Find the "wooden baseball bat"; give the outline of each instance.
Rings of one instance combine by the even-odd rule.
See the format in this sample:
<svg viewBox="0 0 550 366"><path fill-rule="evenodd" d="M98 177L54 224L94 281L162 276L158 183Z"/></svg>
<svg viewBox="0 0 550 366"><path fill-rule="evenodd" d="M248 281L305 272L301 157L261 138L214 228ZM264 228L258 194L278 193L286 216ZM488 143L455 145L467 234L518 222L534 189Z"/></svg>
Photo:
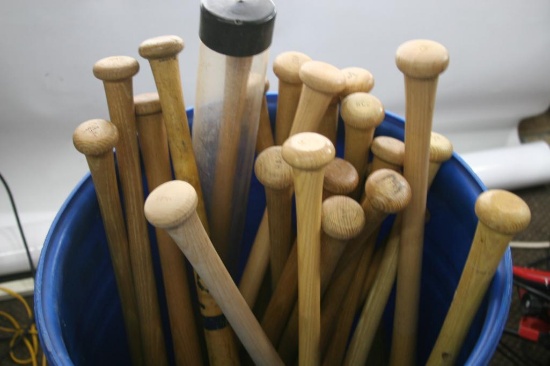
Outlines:
<svg viewBox="0 0 550 366"><path fill-rule="evenodd" d="M194 151L193 151L189 126L183 94L178 59L178 55L184 48L183 40L179 37L174 35L167 35L148 39L142 42L139 47L139 55L148 60L152 71L159 96L168 139L168 142L175 178L190 182L198 193L199 198L198 214L208 233L208 227L205 210Z"/></svg>
<svg viewBox="0 0 550 366"><path fill-rule="evenodd" d="M332 277L337 264L348 242L360 233L365 224L365 217L362 206L354 200L346 196L340 195L333 195L323 200L322 211L322 227L323 231L322 235L321 258L321 297L322 297ZM281 356L286 365L293 362L295 357L294 353L298 343L298 308L295 303L293 308L282 337L280 347L282 351ZM286 346L287 341L294 346L291 352L284 352L292 347Z"/></svg>
<svg viewBox="0 0 550 366"><path fill-rule="evenodd" d="M119 138L118 131L115 125L107 121L99 119L85 121L77 127L73 135L73 142L76 149L86 156L97 197L106 235L123 315L132 365L143 365L142 343L140 325L130 258L127 234L120 198L113 153L113 149Z"/></svg>
<svg viewBox="0 0 550 366"><path fill-rule="evenodd" d="M304 132L292 136L283 144L282 151L283 158L292 168L296 201L297 221L298 291L300 365L317 365L320 361L319 339L320 335L320 256L321 224L322 189L325 166L335 157L335 150L330 140L319 134L312 132Z"/></svg>
<svg viewBox="0 0 550 366"><path fill-rule="evenodd" d="M347 195L354 191L358 185L359 177L353 165L345 160L337 157L326 166L325 171L323 185L323 201L333 195Z"/></svg>
<svg viewBox="0 0 550 366"><path fill-rule="evenodd" d="M206 285L214 298L220 306L247 351L254 362L259 365L282 365L280 358L243 298L209 239L196 212L198 198L195 190L189 183L181 181L172 181L163 184L155 189L146 200L144 209L147 219L156 227L165 229L175 241Z"/></svg>
<svg viewBox="0 0 550 366"><path fill-rule="evenodd" d="M349 95L342 100L341 109L341 113L345 126L344 158L354 166L360 176L359 189L350 195L354 198L359 199L365 177L371 142L372 142L375 128L383 121L385 114L383 106L379 99L372 95L364 92L357 92Z"/></svg>
<svg viewBox="0 0 550 366"><path fill-rule="evenodd" d="M273 71L278 79L278 101L276 109L275 134L275 143L281 146L289 136L292 125L301 94L303 83L299 76L300 68L304 62L311 61L310 57L300 52L292 51L280 53L273 62Z"/></svg>
<svg viewBox="0 0 550 366"><path fill-rule="evenodd" d="M161 265L166 300L175 360L177 365L203 365L201 350L189 287L185 258L175 243L164 230L155 229ZM172 174L165 126L162 117L160 101L157 93L144 93L134 97L136 116L136 122L140 147L149 191L151 191L163 183L172 180Z"/></svg>
<svg viewBox="0 0 550 366"><path fill-rule="evenodd" d="M308 61L302 64L299 72L299 76L303 83L302 90L290 132L290 136L294 135L301 132L313 132L318 131L320 121L328 106L333 97L339 94L345 86L345 79L343 73L335 67L327 63L319 61Z"/></svg>
<svg viewBox="0 0 550 366"><path fill-rule="evenodd" d="M295 244L284 266L282 277L272 294L271 300L262 320L262 325L274 343L277 343L283 331L292 333L297 345L298 325L298 309L296 305L297 279L297 257ZM338 224L330 224L330 219L322 217L322 226L323 230L321 244L321 296L328 284L341 253L330 248L343 249L346 242L356 235L355 231L354 220L345 220L351 213L340 215L344 221ZM332 196L347 194L356 187L351 183L356 175L355 170L350 164L339 158L335 158L325 168L323 188L323 207L328 199ZM340 203L332 205L330 209L323 208L324 215L329 215L329 212L335 212ZM285 330L287 319L289 324ZM344 180L338 184L338 179Z"/></svg>
<svg viewBox="0 0 550 366"><path fill-rule="evenodd" d="M183 50L184 44L182 38L172 35L149 38L139 45L139 52L141 56L148 60L153 74L158 92L167 134L171 160L175 178L189 182L195 189L199 198L197 212L206 231L209 232L209 227L195 155L192 144L182 89L178 58L178 54ZM198 277L194 275L199 300L210 364L219 364L231 362L235 365L239 363L238 352L238 346L233 333L227 323L221 310Z"/></svg>
<svg viewBox="0 0 550 366"><path fill-rule="evenodd" d="M337 317L337 322L324 358L323 364L327 365L336 364L341 364L345 354L345 350L356 312L360 305L361 296L373 255L378 235L379 227L366 240L361 254L356 261L351 261L358 264L351 264L356 267L352 280L349 281L348 289L345 297L342 302L339 313ZM382 182L382 184L365 184L365 195L368 197L379 197L381 189L387 189L391 192L396 190L391 185L403 185L402 192L404 196L398 210L391 213L402 211L410 201L410 190L403 177L394 171L385 169L372 172L368 180L369 183L373 183ZM380 173L389 174L385 176L380 174L381 181L376 179ZM398 179L403 179L400 183ZM326 337L330 337L329 332Z"/></svg>
<svg viewBox="0 0 550 366"><path fill-rule="evenodd" d="M294 117L295 111L297 106L302 85L299 75L299 69L301 65L309 59L306 55L294 52L287 52L278 56L274 63L274 70L280 79L279 82L279 102L277 106L276 133L281 140L283 136L288 137L290 128L283 127L289 119L285 115ZM266 253L263 251L268 249L268 236L264 234L266 230L258 230L258 235L255 240L239 286L243 292L249 304L253 305L255 301L265 269L265 263ZM268 224L264 222L267 215L264 215L260 228ZM334 188L340 190L345 187L328 187L329 189ZM327 167L327 171L331 170L332 163ZM342 181L340 176L339 180L341 185ZM343 163L339 165L343 168ZM276 142L279 144L283 142Z"/></svg>
<svg viewBox="0 0 550 366"><path fill-rule="evenodd" d="M374 252L374 245L368 245L368 239L375 234L385 218L389 215L402 211L410 201L410 187L404 178L399 174L391 170L381 169L371 174L365 184L366 195L363 204L367 221L365 228L357 237L350 241L337 266L331 282L323 298L322 315L322 348L326 350L330 337L333 333L336 315L354 277L363 251L367 251L365 261L369 261Z"/></svg>
<svg viewBox="0 0 550 366"><path fill-rule="evenodd" d="M96 77L103 81L111 122L115 124L119 132L119 140L116 147L119 172L123 195L127 226L131 260L143 342L145 364L152 364L163 365L167 364L167 359L156 286L147 226L143 211L144 196L138 146L133 95L132 77L139 71L138 61L128 56L115 56L102 59L94 64L93 72Z"/></svg>
<svg viewBox="0 0 550 366"><path fill-rule="evenodd" d="M323 231L321 239L321 295L326 288L347 242L358 234L364 225L362 207L348 197L336 195L323 200L322 213L322 225ZM292 335L296 345L298 344L298 309L295 305L297 289L297 248L295 242L288 259L282 277L272 296L271 301L262 321L262 325L270 335L273 342L277 342L283 330ZM293 362L293 358L284 360L286 364ZM284 328L288 318L288 328ZM356 206L362 209L359 213Z"/></svg>
<svg viewBox="0 0 550 366"><path fill-rule="evenodd" d="M263 216L257 231L256 236L252 245L238 286L241 293L251 308L253 309L260 291L261 285L269 265L270 251L268 214L267 216L267 208ZM263 96L256 147L256 152L258 155L264 150L275 144L270 120L267 102L267 98ZM269 82L266 78L265 93L269 88Z"/></svg>
<svg viewBox="0 0 550 366"><path fill-rule="evenodd" d="M454 365L472 321L480 305L498 265L514 235L524 230L530 222L531 214L528 206L521 198L510 192L502 190L491 190L481 193L475 203L475 212L479 220L467 259L451 304L436 342L426 365Z"/></svg>
<svg viewBox="0 0 550 366"><path fill-rule="evenodd" d="M401 230L402 215L398 215L386 242L381 248L383 254L377 275L364 303L360 318L353 335L344 361L345 365L360 365L365 363L369 354L381 318L395 281L397 266L397 262ZM432 184L441 165L452 157L453 146L448 139L442 135L432 132L430 142L429 158L428 189ZM385 145L381 139L377 156L393 156L387 152L402 151L403 146L390 139ZM401 160L402 153L397 153L395 161Z"/></svg>
<svg viewBox="0 0 550 366"><path fill-rule="evenodd" d="M264 150L269 147L275 145L274 140L268 108L267 97L264 95L262 102L256 144L256 154L260 154ZM268 92L270 85L269 80L265 79L265 85L264 94Z"/></svg>
<svg viewBox="0 0 550 366"><path fill-rule="evenodd" d="M302 89L310 89L302 86L300 76L300 67L311 59L307 55L297 52L286 52L279 55L274 61L273 70L279 78L279 92L276 117L275 142L280 145L284 142L290 133L290 126L295 116ZM268 236L262 235L266 230L258 230L258 234L254 241L239 287L244 293L248 303L254 305L265 270L261 265L267 263L265 259L267 254L262 248L268 248ZM322 70L325 67L334 72L335 67L321 63L308 74L310 80L315 78L323 79ZM318 108L318 100L325 97L317 98L302 101L302 109ZM325 84L337 84L339 76L337 72L335 76L327 75ZM298 124L292 133L305 132L304 125ZM263 216L261 226L267 225L264 221L267 215ZM309 91L305 94L311 94L316 92Z"/></svg>
<svg viewBox="0 0 550 366"><path fill-rule="evenodd" d="M290 213L292 210L292 197L293 187L292 168L283 159L281 146L272 146L265 150L257 157L254 168L257 179L265 186L266 202L268 212L270 247L270 263L272 286L272 290L276 287L288 257L292 243L292 217Z"/></svg>
<svg viewBox="0 0 550 366"><path fill-rule="evenodd" d="M319 133L323 134L328 138L336 145L336 138L338 126L339 106L341 100L350 94L357 92L370 92L374 85L374 79L371 73L365 69L357 67L348 67L341 70L345 78L345 87L339 94L332 99L320 123Z"/></svg>
<svg viewBox="0 0 550 366"><path fill-rule="evenodd" d="M412 197L410 205L404 210L398 262L396 302L390 364L403 366L415 364L416 356L416 341L418 325L418 311L422 255L426 207L430 142L435 99L438 77L448 66L449 58L447 50L439 43L427 40L415 40L403 43L398 49L396 55L396 65L405 75L406 107L404 174L411 187Z"/></svg>

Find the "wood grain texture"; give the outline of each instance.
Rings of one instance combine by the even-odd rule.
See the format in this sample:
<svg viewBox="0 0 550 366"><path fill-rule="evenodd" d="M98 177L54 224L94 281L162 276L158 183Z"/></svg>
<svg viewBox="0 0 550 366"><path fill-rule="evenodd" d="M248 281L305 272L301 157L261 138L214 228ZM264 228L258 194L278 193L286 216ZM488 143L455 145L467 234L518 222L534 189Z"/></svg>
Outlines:
<svg viewBox="0 0 550 366"><path fill-rule="evenodd" d="M320 361L319 339L320 335L320 253L322 192L324 168L335 156L335 149L331 142L324 136L311 132L304 132L292 136L283 144L282 153L283 158L293 169L297 216L298 289L299 329L300 350L299 355L300 365L318 365Z"/></svg>
<svg viewBox="0 0 550 366"><path fill-rule="evenodd" d="M404 366L414 364L416 359L416 341L418 326L418 311L422 258L427 192L429 161L429 149L438 76L446 69L449 61L448 52L441 44L427 40L414 40L402 44L398 49L396 55L396 65L404 75L406 107L404 174L411 187L413 197L410 204L403 213L403 219L398 264L396 305L394 319L394 326L390 364Z"/></svg>
<svg viewBox="0 0 550 366"><path fill-rule="evenodd" d="M103 82L111 122L117 127L119 134L119 140L116 147L119 175L122 188L124 207L126 218L132 270L140 320L144 351L144 364L152 364L163 365L167 364L167 358L163 331L161 322L157 291L153 267L151 250L146 222L143 212L144 196L138 146L133 97L133 86L132 77L139 71L139 65L136 59L125 56L115 56L102 59L95 63L93 69L94 75Z"/></svg>
<svg viewBox="0 0 550 366"><path fill-rule="evenodd" d="M354 200L348 197L340 195L334 195L324 200L322 207L322 229L323 231L321 241L321 297L322 297L332 277L337 264L348 242L359 234L365 224L365 216L362 207ZM291 364L295 358L295 353L298 343L298 307L295 305L289 318L280 343L278 349L285 364Z"/></svg>
<svg viewBox="0 0 550 366"><path fill-rule="evenodd" d="M272 290L276 287L288 257L292 243L292 199L293 187L292 168L282 159L282 146L273 146L263 151L257 158L254 169L257 178L264 186L265 190L269 224L270 252L270 263L272 286Z"/></svg>
<svg viewBox="0 0 550 366"><path fill-rule="evenodd" d="M379 99L369 93L361 92L357 92L349 95L342 100L341 109L341 113L345 126L344 158L352 164L358 172L360 178L359 187L351 196L357 199L359 199L366 175L366 171L370 148L374 135L374 130L383 121L385 114L383 106Z"/></svg>
<svg viewBox="0 0 550 366"><path fill-rule="evenodd" d="M208 230L208 226L206 216L195 156L192 146L189 126L184 99L180 74L178 56L184 47L184 42L180 37L173 35L167 35L148 39L142 42L139 47L139 54L149 61L159 96L166 128L172 164L176 179L185 180L191 183L201 197L198 208L198 212L202 222Z"/></svg>
<svg viewBox="0 0 550 366"><path fill-rule="evenodd" d="M498 265L503 255L514 235L526 229L531 219L531 214L528 205L519 197L512 193L502 190L489 190L480 194L475 205L475 211L479 221L476 230L468 256L450 307L436 342L426 365L454 365L458 354L475 315L481 303Z"/></svg>
<svg viewBox="0 0 550 366"><path fill-rule="evenodd" d="M322 348L326 349L334 330L335 321L342 302L354 277L361 256L364 250L367 250L365 261L374 253L374 246L368 246L368 239L376 233L383 220L389 215L402 211L410 201L410 188L404 178L396 172L389 170L382 169L370 175L365 184L366 195L362 205L367 221L361 233L349 242L334 272L332 280L323 298L322 312L322 327L323 331L321 339Z"/></svg>
<svg viewBox="0 0 550 366"><path fill-rule="evenodd" d="M278 101L276 109L275 134L275 143L281 146L288 137L289 137L299 101L303 83L299 76L299 72L301 67L304 62L311 61L310 57L303 53L294 51L288 51L280 54L276 57L273 63L273 71L278 79Z"/></svg>
<svg viewBox="0 0 550 366"><path fill-rule="evenodd" d="M243 298L209 239L197 215L196 210L198 199L196 192L189 183L181 181L172 181L159 186L148 196L144 209L148 220L156 227L165 229L176 242L208 288L215 300L219 304L238 337L254 362L259 365L282 365L280 358Z"/></svg>
<svg viewBox="0 0 550 366"><path fill-rule="evenodd" d="M157 229L155 231L160 260L172 340L176 365L199 365L203 364L201 349L189 286L185 257L165 230ZM172 179L169 150L164 122L162 116L158 93L137 94L134 99L139 144L149 191Z"/></svg>
<svg viewBox="0 0 550 366"><path fill-rule="evenodd" d="M371 150L373 157L371 167L371 171L373 171L384 168L401 172L403 165L405 144L402 141L389 136L379 136L373 139L371 146Z"/></svg>
<svg viewBox="0 0 550 366"><path fill-rule="evenodd" d="M345 86L345 78L341 71L335 67L327 63L319 61L307 61L302 64L299 72L299 76L303 83L302 90L290 132L290 136L294 135L301 132L313 132L318 131L320 122L331 100L341 92Z"/></svg>
<svg viewBox="0 0 550 366"><path fill-rule="evenodd" d="M373 343L376 332L379 326L382 315L395 282L401 230L402 215L398 214L385 244L380 248L383 253L372 287L364 303L358 323L351 339L349 347L344 360L344 365L360 365L366 362ZM433 132L430 147L430 161L428 177L428 189L432 184L441 165L452 157L452 145L449 153L450 142L442 136L435 136ZM397 161L402 159L402 146L393 141L389 141L382 147L392 147L385 152L392 152L392 154L383 156L394 156L393 152L400 152L395 155ZM394 151L395 145L400 147Z"/></svg>
<svg viewBox="0 0 550 366"><path fill-rule="evenodd" d="M341 158L336 157L334 160L329 163L325 169L325 172L323 184L323 201L333 195L347 195L354 191L358 185L359 179L358 173L352 164Z"/></svg>
<svg viewBox="0 0 550 366"><path fill-rule="evenodd" d="M94 119L81 123L75 130L73 134L73 142L76 149L86 156L94 186L106 235L123 316L131 360L134 365L143 365L142 344L139 315L134 286L126 227L120 199L113 152L114 147L118 141L118 131L115 125L107 121L99 119Z"/></svg>
<svg viewBox="0 0 550 366"><path fill-rule="evenodd" d="M191 183L197 193L199 200L197 211L205 230L209 233L210 229L206 212L196 159L192 144L191 137L182 88L178 57L184 46L183 40L179 36L169 35L151 38L142 42L139 47L139 54L148 60L150 65L158 92L168 139L171 160L175 178ZM231 328L222 324L228 324L223 319L222 311L210 295L207 288L201 285L200 279L195 273L195 281L200 304L201 314L206 319L220 319L215 327L206 326L204 330L210 363L216 365L226 363L239 364L238 348ZM206 321L202 324L211 323Z"/></svg>

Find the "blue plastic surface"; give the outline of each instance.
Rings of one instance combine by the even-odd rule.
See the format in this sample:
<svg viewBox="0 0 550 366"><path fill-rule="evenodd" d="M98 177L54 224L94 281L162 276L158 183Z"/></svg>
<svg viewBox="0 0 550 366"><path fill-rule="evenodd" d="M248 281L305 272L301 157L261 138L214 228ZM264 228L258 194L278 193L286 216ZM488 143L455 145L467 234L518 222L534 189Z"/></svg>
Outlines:
<svg viewBox="0 0 550 366"><path fill-rule="evenodd" d="M91 177L87 174L75 188L58 213L46 238L38 266L35 290L35 311L40 340L50 365L122 365L130 363L119 301L98 205ZM419 321L422 336L418 338L418 364L424 364L434 343L452 298L473 237L477 220L474 213L474 202L484 186L462 160L455 154L451 160L443 164L429 193L427 206L431 217L426 225ZM458 360L458 364L483 365L489 362L497 346L508 315L512 288L512 266L510 250L507 251L499 266L481 308L478 312ZM245 254L250 247L265 206L263 188L253 176L243 246ZM403 139L403 119L387 112L385 120L375 133ZM389 338L392 327L393 294L385 313L384 327ZM273 122L277 95L269 93L268 98L271 117ZM339 130L337 154L341 156L343 149L343 131ZM192 121L192 110L187 112ZM243 253L242 264L247 259Z"/></svg>

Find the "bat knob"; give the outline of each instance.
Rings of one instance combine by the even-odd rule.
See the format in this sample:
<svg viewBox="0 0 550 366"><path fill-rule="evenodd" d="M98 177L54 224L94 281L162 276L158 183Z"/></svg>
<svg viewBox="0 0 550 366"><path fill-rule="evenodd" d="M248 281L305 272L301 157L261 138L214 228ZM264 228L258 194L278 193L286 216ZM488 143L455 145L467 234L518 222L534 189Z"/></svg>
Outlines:
<svg viewBox="0 0 550 366"><path fill-rule="evenodd" d="M279 54L275 59L273 63L273 70L276 76L281 80L290 84L302 84L299 74L300 69L305 62L312 61L310 57L300 52L290 51Z"/></svg>
<svg viewBox="0 0 550 366"><path fill-rule="evenodd" d="M145 93L139 94L134 97L135 113L139 116L144 116L156 114L161 112L161 106L159 96L155 91L150 93Z"/></svg>
<svg viewBox="0 0 550 366"><path fill-rule="evenodd" d="M180 37L173 35L166 35L148 39L142 42L139 47L139 54L146 59L158 59L174 57L182 51L184 47L184 42Z"/></svg>
<svg viewBox="0 0 550 366"><path fill-rule="evenodd" d="M349 95L342 100L341 111L342 119L344 120L345 124L354 128L364 130L376 127L382 122L385 116L385 112L382 104L380 100L371 94L364 92L357 92Z"/></svg>
<svg viewBox="0 0 550 366"><path fill-rule="evenodd" d="M256 176L261 183L265 186L272 189L281 190L288 188L293 185L292 168L282 158L282 146L273 146L264 150L258 156L255 163L254 169Z"/></svg>
<svg viewBox="0 0 550 366"><path fill-rule="evenodd" d="M371 147L371 151L376 157L380 159L396 166L403 166L404 156L404 151L405 149L403 141L397 139L389 136L377 136L373 141Z"/></svg>
<svg viewBox="0 0 550 366"><path fill-rule="evenodd" d="M112 56L110 57L104 58L96 62L93 67L93 73L96 78L105 81L121 81L133 77L139 70L139 64L137 60L128 56Z"/></svg>
<svg viewBox="0 0 550 366"><path fill-rule="evenodd" d="M341 94L342 98L346 97L346 96L356 92L370 92L374 86L374 78L372 74L367 70L363 68L355 67L349 67L341 70L344 75L345 79L345 87Z"/></svg>
<svg viewBox="0 0 550 366"><path fill-rule="evenodd" d="M93 119L81 123L75 130L73 134L73 144L78 151L87 156L98 156L112 151L118 141L119 136L117 128L114 124L102 119Z"/></svg>
<svg viewBox="0 0 550 366"><path fill-rule="evenodd" d="M439 43L429 40L412 40L402 44L397 50L396 55L396 64L400 71L409 77L421 79L428 79L435 78L447 68L449 61L449 57L447 49Z"/></svg>
<svg viewBox="0 0 550 366"><path fill-rule="evenodd" d="M450 159L452 155L453 151L453 146L449 139L442 135L433 131L431 134L430 144L429 157L430 162L435 163L442 163Z"/></svg>
<svg viewBox="0 0 550 366"><path fill-rule="evenodd" d="M328 164L325 170L323 185L323 189L327 192L337 195L345 195L351 193L357 187L359 180L359 176L354 166L346 160L340 158L336 158Z"/></svg>
<svg viewBox="0 0 550 366"><path fill-rule="evenodd" d="M371 205L379 211L386 213L395 213L401 211L409 204L411 197L411 189L406 179L400 174L390 169L379 169L369 175L365 184L365 194Z"/></svg>
<svg viewBox="0 0 550 366"><path fill-rule="evenodd" d="M475 208L475 212L480 222L481 222L491 229L499 233L506 235L514 235L524 230L528 225L531 219L531 215L529 207L521 198L514 194L504 190L495 189L486 191L480 194L476 201Z"/></svg>
<svg viewBox="0 0 550 366"><path fill-rule="evenodd" d="M300 69L299 74L300 80L306 85L312 89L322 93L334 95L341 93L345 86L345 75L337 68L327 63L319 61L309 61L304 63Z"/></svg>
<svg viewBox="0 0 550 366"><path fill-rule="evenodd" d="M351 198L346 196L337 195L324 200L322 206L322 214L321 223L323 231L330 237L340 240L349 240L357 236L361 231L365 224L365 214L361 205Z"/></svg>
<svg viewBox="0 0 550 366"><path fill-rule="evenodd" d="M184 181L178 180L173 180L160 185L151 192L147 198L144 205L144 213L146 218L153 226L164 229L169 229L177 227L181 225L195 213L198 202L198 197L196 192L192 185Z"/></svg>
<svg viewBox="0 0 550 366"><path fill-rule="evenodd" d="M286 140L282 147L282 155L284 160L294 168L305 170L316 170L324 167L335 158L335 149L331 141L324 136L313 132L304 132L293 135Z"/></svg>

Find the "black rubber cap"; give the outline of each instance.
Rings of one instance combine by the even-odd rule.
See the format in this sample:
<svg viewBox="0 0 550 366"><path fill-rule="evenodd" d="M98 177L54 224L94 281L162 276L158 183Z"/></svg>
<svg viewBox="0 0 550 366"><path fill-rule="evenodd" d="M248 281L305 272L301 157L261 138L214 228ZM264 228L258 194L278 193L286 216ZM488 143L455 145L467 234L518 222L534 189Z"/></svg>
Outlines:
<svg viewBox="0 0 550 366"><path fill-rule="evenodd" d="M276 13L275 6L271 0L202 0L201 5L201 11L199 37L206 46L219 53L230 56L243 57L256 55L266 50L271 44Z"/></svg>

